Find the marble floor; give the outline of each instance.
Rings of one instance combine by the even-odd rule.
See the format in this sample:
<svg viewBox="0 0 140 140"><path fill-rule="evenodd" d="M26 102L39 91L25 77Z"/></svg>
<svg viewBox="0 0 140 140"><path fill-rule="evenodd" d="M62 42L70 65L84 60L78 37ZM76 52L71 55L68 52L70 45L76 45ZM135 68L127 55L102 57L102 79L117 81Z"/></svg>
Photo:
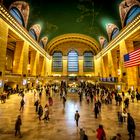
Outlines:
<svg viewBox="0 0 140 140"><path fill-rule="evenodd" d="M19 139L19 137L15 137L14 134L15 121L18 115L20 114L22 118L22 126L21 126L22 140L80 140L79 131L80 128L84 128L86 133L90 140L96 140L96 130L99 124L103 124L107 136L107 140L111 140L109 138L119 132L122 136L122 140L128 140L127 123L119 124L117 120L117 111L121 110L122 107L116 106L114 100L112 105L108 105L102 104L102 110L101 114L98 119L95 119L93 111L93 104L87 104L85 98L80 105L78 95L74 94L68 94L66 105L64 110L62 100L60 100L59 95L53 96L54 103L50 110L50 122L45 122L43 121L39 122L37 114L35 113L34 98L34 94L30 92L25 94L25 108L23 112L20 112L19 109L21 97L17 95L11 95L9 99L3 104L0 103L0 140L14 140ZM140 102L138 103L135 101L134 103L130 103L129 111L133 117L135 121L136 125L136 140L140 140ZM79 126L77 129L74 119L75 110L79 110L80 118ZM41 103L44 107L48 100L44 93L42 96Z"/></svg>

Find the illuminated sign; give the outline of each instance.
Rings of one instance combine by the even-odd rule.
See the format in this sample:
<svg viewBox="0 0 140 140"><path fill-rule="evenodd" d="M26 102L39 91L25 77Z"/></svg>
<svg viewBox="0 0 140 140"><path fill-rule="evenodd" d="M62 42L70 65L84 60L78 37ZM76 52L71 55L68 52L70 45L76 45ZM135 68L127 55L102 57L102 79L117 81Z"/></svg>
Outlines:
<svg viewBox="0 0 140 140"><path fill-rule="evenodd" d="M1 79L0 81L0 87L4 86L3 85L3 83Z"/></svg>
<svg viewBox="0 0 140 140"><path fill-rule="evenodd" d="M27 84L27 80L25 79L23 79L23 85L26 85Z"/></svg>

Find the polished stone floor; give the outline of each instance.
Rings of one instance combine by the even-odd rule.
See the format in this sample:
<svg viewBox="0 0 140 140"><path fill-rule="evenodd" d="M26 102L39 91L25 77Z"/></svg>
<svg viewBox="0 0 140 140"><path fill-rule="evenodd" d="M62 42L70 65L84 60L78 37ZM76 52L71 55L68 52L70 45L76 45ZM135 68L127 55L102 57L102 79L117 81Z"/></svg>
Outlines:
<svg viewBox="0 0 140 140"><path fill-rule="evenodd" d="M50 122L45 122L43 121L39 122L37 115L35 112L34 101L34 94L30 92L25 94L25 100L26 102L24 111L20 113L19 109L21 97L17 95L11 95L9 100L7 100L5 104L0 104L0 140L15 140L20 138L14 136L14 128L15 122L17 115L21 114L22 118L22 124L21 128L22 136L21 140L79 140L80 136L79 135L79 129L83 127L90 140L96 140L96 130L99 124L103 124L107 136L107 140L111 140L109 138L117 133L121 133L122 137L122 140L128 140L128 136L127 127L126 123L120 125L117 120L117 111L121 110L122 107L116 106L114 100L112 105L102 105L102 110L101 114L98 119L95 119L93 111L93 104L87 104L85 99L83 99L82 104L79 104L79 100L78 95L74 94L68 94L66 105L65 109L63 109L63 104L58 95L53 96L54 103L50 110ZM138 104L135 100L135 103L130 103L129 111L133 117L135 121L136 125L136 140L140 140L140 101ZM79 110L80 116L79 128L76 127L74 119L75 110ZM42 97L41 103L44 107L48 100L44 93Z"/></svg>

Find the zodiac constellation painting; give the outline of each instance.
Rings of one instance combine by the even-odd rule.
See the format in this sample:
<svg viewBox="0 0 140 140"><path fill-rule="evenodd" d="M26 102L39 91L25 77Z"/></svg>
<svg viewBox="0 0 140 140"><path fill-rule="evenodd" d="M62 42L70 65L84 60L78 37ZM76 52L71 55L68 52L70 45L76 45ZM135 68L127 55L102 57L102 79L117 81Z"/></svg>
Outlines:
<svg viewBox="0 0 140 140"><path fill-rule="evenodd" d="M92 33L96 34L98 33L98 29L96 25L95 27L95 20L99 13L98 11L95 11L94 5L94 1L90 0L80 0L80 2L86 1L87 4L81 3L76 7L81 11L81 13L80 18L79 16L76 20L76 22L80 22L79 23L84 21L86 17L87 18L89 19L89 25L86 30L91 34L94 34Z"/></svg>

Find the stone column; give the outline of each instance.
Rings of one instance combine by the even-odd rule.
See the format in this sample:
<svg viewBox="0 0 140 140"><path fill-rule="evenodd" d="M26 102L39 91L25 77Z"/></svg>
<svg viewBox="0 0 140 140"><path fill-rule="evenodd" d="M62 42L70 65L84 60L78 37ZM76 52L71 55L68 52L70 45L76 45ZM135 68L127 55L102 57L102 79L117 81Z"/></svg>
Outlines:
<svg viewBox="0 0 140 140"><path fill-rule="evenodd" d="M82 76L83 74L83 58L85 57L82 56L80 56L78 57L79 61L79 76Z"/></svg>
<svg viewBox="0 0 140 140"><path fill-rule="evenodd" d="M119 64L118 59L121 59L116 57L118 57L117 54L117 50L112 50L111 52L111 56L112 70L112 77L117 77L118 75L118 74L117 70L119 69Z"/></svg>
<svg viewBox="0 0 140 140"><path fill-rule="evenodd" d="M16 42L16 47L14 53L14 60L13 69L13 73L19 74L23 75L21 74L26 75L27 75L28 58L29 46L26 42L21 41L17 41L19 42Z"/></svg>
<svg viewBox="0 0 140 140"><path fill-rule="evenodd" d="M27 75L28 74L28 70L29 58L29 44L26 43L28 42L24 42L24 44L23 49L24 47L23 54L23 61L22 74Z"/></svg>
<svg viewBox="0 0 140 140"><path fill-rule="evenodd" d="M8 42L7 38L8 40L8 27L5 23L5 21L4 23L0 17L0 84L3 84L3 85L0 86L0 93L3 92L4 81L5 70L6 56L7 42Z"/></svg>
<svg viewBox="0 0 140 140"><path fill-rule="evenodd" d="M109 51L108 52L108 59L109 71L109 75L111 75L111 77L116 77L116 68L117 70L116 63L116 56L115 52L111 51L113 52Z"/></svg>
<svg viewBox="0 0 140 140"><path fill-rule="evenodd" d="M103 62L103 57L101 57L101 77L106 77L105 71L104 60Z"/></svg>
<svg viewBox="0 0 140 140"><path fill-rule="evenodd" d="M128 85L129 87L134 86L136 88L138 84L137 81L138 83L137 77L138 79L137 74L137 67L135 66L127 68L126 69L127 73L126 77L127 76L128 81ZM129 53L133 51L134 51L134 46L133 41L125 41L126 46Z"/></svg>
<svg viewBox="0 0 140 140"><path fill-rule="evenodd" d="M40 66L41 68L40 61L40 55L38 51L37 50L35 59L36 65L36 76L40 75Z"/></svg>
<svg viewBox="0 0 140 140"><path fill-rule="evenodd" d="M125 41L123 40L120 44L120 55L121 65L120 63L121 70L122 72L120 73L126 72L126 81L128 84L128 88L133 87L131 86L136 87L137 87L137 68L136 66L125 68L124 65L124 55L133 51L134 50L134 46L132 41L127 41L129 40ZM121 76L122 77L123 77L122 73Z"/></svg>
<svg viewBox="0 0 140 140"><path fill-rule="evenodd" d="M40 65L40 75L43 76L45 75L44 66L45 68L45 58L43 57L39 57L41 58L39 63Z"/></svg>
<svg viewBox="0 0 140 140"><path fill-rule="evenodd" d="M39 67L39 53L37 51L33 50L32 52L31 50L31 65L30 63L31 67L31 75L33 76L37 76L38 74L37 68L38 69L37 67Z"/></svg>
<svg viewBox="0 0 140 140"><path fill-rule="evenodd" d="M14 58L13 69L13 73L20 74L22 74L23 58L23 51L24 49L23 45L24 47L24 42L23 41L20 41L16 42L16 45L14 53Z"/></svg>
<svg viewBox="0 0 140 140"><path fill-rule="evenodd" d="M68 74L68 57L67 56L63 56L63 60L62 58L63 62L63 76L67 76Z"/></svg>
<svg viewBox="0 0 140 140"><path fill-rule="evenodd" d="M48 67L49 63L49 59L48 58L44 58L44 75L47 76L49 75L48 69L49 65Z"/></svg>
<svg viewBox="0 0 140 140"><path fill-rule="evenodd" d="M109 76L108 69L108 56L106 55L104 56L103 57L103 63L102 61L103 65L103 73L104 77L108 77Z"/></svg>
<svg viewBox="0 0 140 140"><path fill-rule="evenodd" d="M101 57L96 59L94 57L94 66L95 76L99 76L102 77L102 68L101 59L102 61Z"/></svg>
<svg viewBox="0 0 140 140"><path fill-rule="evenodd" d="M50 60L48 59L47 63L47 67L48 75L52 75L52 56Z"/></svg>

